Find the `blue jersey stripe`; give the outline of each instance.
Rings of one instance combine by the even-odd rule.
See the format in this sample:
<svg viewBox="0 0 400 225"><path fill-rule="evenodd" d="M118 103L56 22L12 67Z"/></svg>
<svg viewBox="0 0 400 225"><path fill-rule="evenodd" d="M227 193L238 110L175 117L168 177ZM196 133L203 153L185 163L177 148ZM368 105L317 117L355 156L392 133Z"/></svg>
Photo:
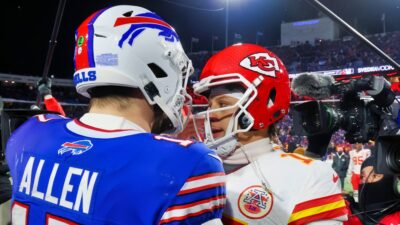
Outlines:
<svg viewBox="0 0 400 225"><path fill-rule="evenodd" d="M88 24L88 45L87 43L88 51L88 58L89 66L91 67L95 67L94 53L93 46L94 31L94 27L93 25L98 17L108 8L107 8L100 10L91 20Z"/></svg>

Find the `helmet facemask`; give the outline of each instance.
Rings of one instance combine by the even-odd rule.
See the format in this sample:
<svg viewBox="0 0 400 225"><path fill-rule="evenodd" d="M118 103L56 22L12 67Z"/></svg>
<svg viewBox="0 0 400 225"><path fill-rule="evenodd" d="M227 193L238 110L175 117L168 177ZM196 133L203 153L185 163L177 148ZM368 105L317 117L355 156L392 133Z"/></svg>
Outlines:
<svg viewBox="0 0 400 225"><path fill-rule="evenodd" d="M160 95L155 95L153 99L157 106L163 111L164 115L160 118L155 118L163 120L166 119L170 121L158 122L156 123L160 124L165 124L163 125L166 129L162 129L155 127L154 131L159 131L156 133L178 133L182 131L185 127L188 121L191 111L192 99L190 95L186 92L187 85L189 78L193 72L193 68L192 63L183 51L177 51L176 48L170 48L165 52L166 57L170 58L171 62L177 66L182 73L181 79L178 79L176 91L174 95L170 101L166 101L161 98ZM166 124L171 124L166 126Z"/></svg>
<svg viewBox="0 0 400 225"><path fill-rule="evenodd" d="M208 109L197 114L195 116L204 117L205 143L209 148L216 150L217 154L222 157L225 158L230 155L237 146L238 142L237 138L237 134L243 132L247 132L254 126L254 119L251 114L247 111L247 107L253 102L257 95L257 89L248 81L239 74L225 74L227 75L211 76L202 80L199 83L195 85L195 93L200 93L211 90L212 92L216 88L222 87L228 85L234 84L246 87L245 91L240 93L236 98L238 99L235 104L215 109ZM216 137L214 136L211 124L212 120L211 114L226 111L236 109L236 111L232 114L228 125L225 131L224 137ZM229 91L227 93L229 96Z"/></svg>

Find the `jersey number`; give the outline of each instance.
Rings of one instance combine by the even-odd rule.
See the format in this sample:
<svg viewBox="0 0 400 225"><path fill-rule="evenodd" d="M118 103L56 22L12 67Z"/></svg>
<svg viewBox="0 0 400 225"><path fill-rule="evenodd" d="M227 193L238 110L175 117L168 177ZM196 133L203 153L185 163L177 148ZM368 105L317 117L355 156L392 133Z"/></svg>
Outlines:
<svg viewBox="0 0 400 225"><path fill-rule="evenodd" d="M283 158L290 157L299 161L307 165L311 164L313 161L313 159L297 154L291 153L284 153L279 155L281 156L279 157Z"/></svg>
<svg viewBox="0 0 400 225"><path fill-rule="evenodd" d="M354 164L356 165L360 165L364 162L364 158L365 157L361 156L356 157L356 156L352 158Z"/></svg>
<svg viewBox="0 0 400 225"><path fill-rule="evenodd" d="M14 202L12 208L12 224L15 225L28 225L29 206L25 204L15 201ZM48 213L46 213L46 225L78 225L78 224L60 217L55 216Z"/></svg>

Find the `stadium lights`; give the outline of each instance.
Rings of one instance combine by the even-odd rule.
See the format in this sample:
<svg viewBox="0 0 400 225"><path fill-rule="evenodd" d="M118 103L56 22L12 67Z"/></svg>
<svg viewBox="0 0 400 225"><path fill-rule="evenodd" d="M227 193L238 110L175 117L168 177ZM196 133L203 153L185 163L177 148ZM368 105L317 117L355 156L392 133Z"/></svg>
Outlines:
<svg viewBox="0 0 400 225"><path fill-rule="evenodd" d="M229 46L228 45L228 34L229 18L229 0L225 0L225 9L226 11L225 15L226 13L226 17L225 20L226 18L225 24L226 22L225 27L225 47Z"/></svg>
<svg viewBox="0 0 400 225"><path fill-rule="evenodd" d="M225 14L226 16L225 21L226 19L225 24L225 47L227 47L229 43L228 42L228 34L229 18L229 2L232 1L240 1L238 0L225 0L225 8L226 12Z"/></svg>

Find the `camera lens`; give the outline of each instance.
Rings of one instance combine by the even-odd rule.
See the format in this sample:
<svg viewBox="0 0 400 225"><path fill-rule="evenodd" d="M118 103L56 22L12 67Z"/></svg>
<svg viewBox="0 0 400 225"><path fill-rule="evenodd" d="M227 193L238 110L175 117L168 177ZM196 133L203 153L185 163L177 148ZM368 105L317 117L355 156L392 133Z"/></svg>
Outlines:
<svg viewBox="0 0 400 225"><path fill-rule="evenodd" d="M400 149L390 149L387 155L386 160L388 166L392 171L396 173L400 173Z"/></svg>

